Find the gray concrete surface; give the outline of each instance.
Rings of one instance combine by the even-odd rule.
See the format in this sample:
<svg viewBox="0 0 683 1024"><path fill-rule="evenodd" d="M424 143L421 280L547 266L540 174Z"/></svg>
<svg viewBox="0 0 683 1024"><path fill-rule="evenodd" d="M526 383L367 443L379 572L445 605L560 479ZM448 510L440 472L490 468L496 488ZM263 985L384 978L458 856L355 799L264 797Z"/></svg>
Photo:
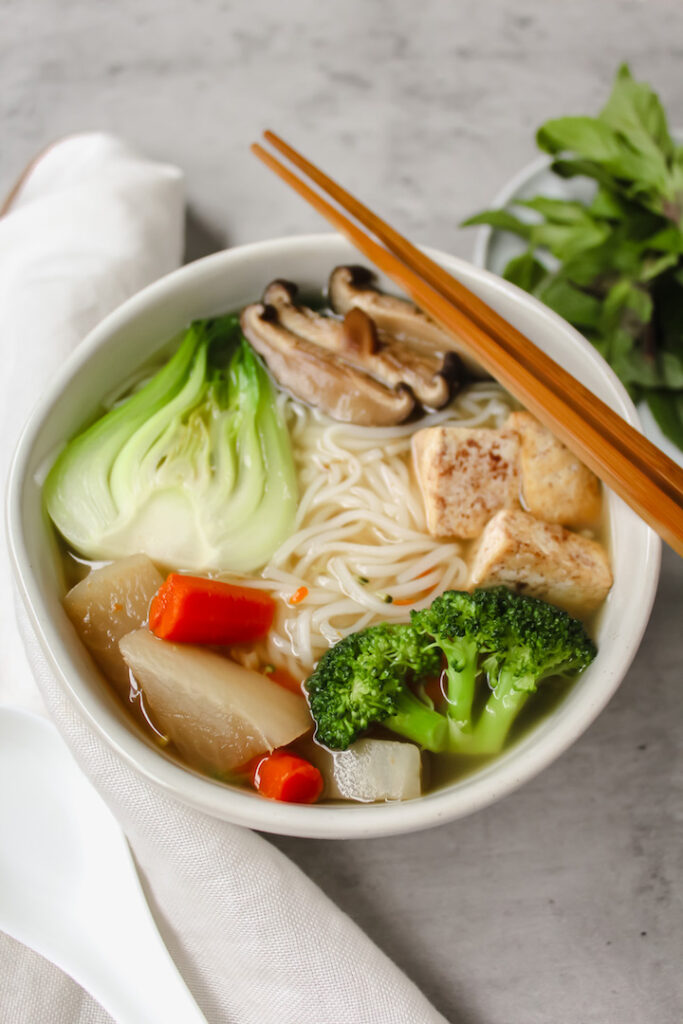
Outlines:
<svg viewBox="0 0 683 1024"><path fill-rule="evenodd" d="M272 126L336 174L412 236L466 257L473 237L457 227L462 217L484 205L512 173L534 156L533 128L550 115L597 110L621 59L658 88L674 124L683 125L683 7L678 0L478 1L301 0L248 2L128 0L108 4L76 0L0 0L0 195L31 156L50 140L73 130L102 127L122 134L154 156L180 164L186 172L190 207L188 257L222 246L276 235L325 230L316 216L257 165L246 149L262 127ZM683 1018L683 950L682 633L683 563L667 550L654 614L636 662L616 697L587 734L552 767L507 800L466 820L423 834L387 840L338 843L275 839L399 964L456 1024L678 1024Z"/></svg>

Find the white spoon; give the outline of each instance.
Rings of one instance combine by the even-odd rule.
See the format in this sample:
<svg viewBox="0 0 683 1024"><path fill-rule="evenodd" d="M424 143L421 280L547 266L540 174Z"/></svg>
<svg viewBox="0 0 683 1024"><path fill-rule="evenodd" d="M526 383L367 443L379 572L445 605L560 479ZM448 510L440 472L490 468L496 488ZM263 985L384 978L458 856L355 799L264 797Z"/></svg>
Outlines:
<svg viewBox="0 0 683 1024"><path fill-rule="evenodd" d="M126 840L113 816L76 764L55 728L47 721L27 712L0 708L0 929L55 963L87 990L119 1024L149 1024L158 1020L168 1024L206 1024L159 935L144 896Z"/></svg>

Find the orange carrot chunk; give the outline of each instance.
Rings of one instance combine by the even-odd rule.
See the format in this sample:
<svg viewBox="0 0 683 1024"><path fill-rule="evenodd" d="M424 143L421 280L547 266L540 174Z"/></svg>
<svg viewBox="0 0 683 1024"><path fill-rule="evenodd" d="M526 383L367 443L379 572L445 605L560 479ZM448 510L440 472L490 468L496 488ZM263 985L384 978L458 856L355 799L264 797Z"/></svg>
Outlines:
<svg viewBox="0 0 683 1024"><path fill-rule="evenodd" d="M270 595L251 588L241 587L215 580L179 574L170 574L153 599L149 610L149 627L157 637L174 642L213 645L223 645L251 642L264 636L271 627L276 604Z"/></svg>
<svg viewBox="0 0 683 1024"><path fill-rule="evenodd" d="M253 773L253 783L258 792L265 797L279 801L297 803L312 803L318 800L323 790L323 779L319 770L312 764L299 756L291 754L284 750L279 750L265 756L258 761Z"/></svg>

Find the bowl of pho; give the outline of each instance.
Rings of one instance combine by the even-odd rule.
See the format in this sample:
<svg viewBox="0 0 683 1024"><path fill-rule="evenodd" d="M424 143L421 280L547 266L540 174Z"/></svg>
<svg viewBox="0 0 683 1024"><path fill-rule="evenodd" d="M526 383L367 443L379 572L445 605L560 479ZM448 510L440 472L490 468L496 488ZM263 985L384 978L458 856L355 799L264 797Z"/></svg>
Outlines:
<svg viewBox="0 0 683 1024"><path fill-rule="evenodd" d="M153 284L114 312L84 340L40 402L19 443L8 492L10 548L20 594L58 683L85 721L142 775L197 809L242 825L289 835L350 838L407 832L461 817L505 795L550 763L583 732L612 696L628 669L648 620L658 577L660 543L651 530L445 333L333 234L255 243L207 257ZM639 424L629 396L605 362L576 331L533 298L487 272L437 251L435 258L631 423Z"/></svg>

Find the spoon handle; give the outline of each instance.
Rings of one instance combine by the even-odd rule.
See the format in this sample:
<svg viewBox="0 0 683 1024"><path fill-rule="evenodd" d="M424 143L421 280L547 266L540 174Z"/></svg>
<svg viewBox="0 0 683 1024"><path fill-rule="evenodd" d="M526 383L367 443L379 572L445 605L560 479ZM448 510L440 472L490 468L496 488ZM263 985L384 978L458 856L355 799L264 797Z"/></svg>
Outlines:
<svg viewBox="0 0 683 1024"><path fill-rule="evenodd" d="M106 951L98 948L96 941L87 948L77 942L71 950L65 952L64 961L61 965L112 1017L119 1024L151 1024L158 1021L167 1024L206 1024L206 1019L200 1011L160 938L152 921L145 926L140 918L136 923L136 934L129 929L119 937L123 945L115 962L105 959ZM74 955L69 964L68 954Z"/></svg>
<svg viewBox="0 0 683 1024"><path fill-rule="evenodd" d="M118 823L77 765L55 728L46 720L16 709L0 709L0 880L0 929L63 969L102 1005L119 1024L207 1024L156 929L127 843Z"/></svg>

